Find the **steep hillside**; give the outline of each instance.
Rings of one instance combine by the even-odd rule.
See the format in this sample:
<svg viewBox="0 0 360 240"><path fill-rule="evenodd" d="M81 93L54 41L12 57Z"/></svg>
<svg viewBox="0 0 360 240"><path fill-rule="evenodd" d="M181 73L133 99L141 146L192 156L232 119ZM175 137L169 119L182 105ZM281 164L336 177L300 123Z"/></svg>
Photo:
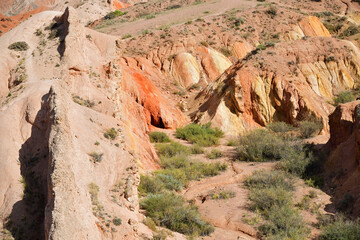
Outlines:
<svg viewBox="0 0 360 240"><path fill-rule="evenodd" d="M17 239L28 235L33 239L49 238L53 239L74 237L78 239L105 239L110 238L133 239L143 234L151 237L151 231L141 223L142 216L138 213L137 188L139 177L139 168L148 170L158 168L155 152L147 137L148 129L154 126L173 129L187 120L174 106L149 80L158 73L143 68L146 64L140 66L135 59L124 59L117 54L116 39L84 28L80 23L75 9L69 7L62 16L57 12L43 12L24 22L0 39L0 46L5 57L1 59L1 92L2 110L0 114L2 124L1 137L1 168L6 170L1 176L1 197L0 202L2 223ZM25 39L29 49L22 51L8 50L9 44ZM111 222L118 218L124 222L119 227Z"/></svg>

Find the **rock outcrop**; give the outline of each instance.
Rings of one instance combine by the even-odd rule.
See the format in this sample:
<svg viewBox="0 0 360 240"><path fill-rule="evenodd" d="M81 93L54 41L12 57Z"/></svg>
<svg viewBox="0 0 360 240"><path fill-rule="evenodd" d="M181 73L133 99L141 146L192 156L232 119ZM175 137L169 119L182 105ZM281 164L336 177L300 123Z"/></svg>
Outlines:
<svg viewBox="0 0 360 240"><path fill-rule="evenodd" d="M209 47L202 46L196 39L189 38L180 42L176 42L166 47L151 51L146 58L154 63L163 73L167 74L169 73L173 77L174 81L178 82L181 86L187 88L194 84L199 83L205 86L208 83L213 81L227 69L232 65L232 62L225 56L221 53ZM239 46L233 50L242 56L250 47L247 43L242 50Z"/></svg>
<svg viewBox="0 0 360 240"><path fill-rule="evenodd" d="M206 88L195 98L192 118L197 121L202 122L212 121L225 132L235 134L257 126L264 126L271 121L280 120L293 124L299 121L310 118L318 119L323 122L324 130L328 130L328 115L335 109L326 101L332 101L335 94L342 90L353 88L360 77L359 64L360 52L351 42L338 40L330 38L314 38L309 42L299 40L288 43L281 43L262 51L256 51L247 58L239 62L230 68L220 77Z"/></svg>
<svg viewBox="0 0 360 240"><path fill-rule="evenodd" d="M287 36L289 40L293 40L300 39L304 37L331 37L331 35L324 25L322 23L317 17L313 16L309 16L300 20L300 22L295 26L294 27L293 31L290 31Z"/></svg>
<svg viewBox="0 0 360 240"><path fill-rule="evenodd" d="M198 83L200 79L200 69L198 64L195 58L189 53L181 53L177 55L176 55L171 66L171 72L174 79L176 81L182 86L186 88Z"/></svg>
<svg viewBox="0 0 360 240"><path fill-rule="evenodd" d="M339 205L338 205L342 199L347 199L349 206L343 211L351 211L351 214L358 215L360 211L360 191L359 187L360 175L360 101L357 101L339 105L331 116L330 114L330 127L331 137L329 141L329 146L332 150L329 158L326 163L326 169L327 177L332 186L335 186L336 191L334 191L335 203L340 207L344 207Z"/></svg>

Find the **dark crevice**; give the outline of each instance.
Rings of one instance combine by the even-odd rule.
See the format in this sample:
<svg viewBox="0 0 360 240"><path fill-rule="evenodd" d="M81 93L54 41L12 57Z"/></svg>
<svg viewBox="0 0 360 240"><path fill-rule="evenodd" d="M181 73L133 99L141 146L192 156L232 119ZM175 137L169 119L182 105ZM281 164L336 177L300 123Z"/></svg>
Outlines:
<svg viewBox="0 0 360 240"><path fill-rule="evenodd" d="M154 127L163 128L164 130L165 126L161 117L157 119L153 118L155 117L151 115L151 125L156 126Z"/></svg>

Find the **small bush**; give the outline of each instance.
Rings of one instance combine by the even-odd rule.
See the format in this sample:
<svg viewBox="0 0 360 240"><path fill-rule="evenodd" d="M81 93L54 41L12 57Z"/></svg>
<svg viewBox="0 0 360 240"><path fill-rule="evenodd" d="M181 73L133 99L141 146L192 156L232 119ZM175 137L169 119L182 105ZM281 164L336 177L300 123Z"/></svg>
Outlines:
<svg viewBox="0 0 360 240"><path fill-rule="evenodd" d="M217 144L219 140L224 134L220 129L216 128L211 128L211 123L205 124L206 125L194 124L194 123L186 126L182 128L178 128L176 131L176 137L180 139L186 140L199 145L200 146L206 146L204 147L215 145Z"/></svg>
<svg viewBox="0 0 360 240"><path fill-rule="evenodd" d="M221 171L223 171L227 169L227 165L226 164L216 163L209 163L209 164L198 162L191 162L189 161L184 163L185 166L177 168L168 168L156 171L155 174L161 174L173 176L174 178L182 183L182 185L186 187L189 181L194 180L200 180L201 178L218 175Z"/></svg>
<svg viewBox="0 0 360 240"><path fill-rule="evenodd" d="M267 130L259 129L253 131L246 135L240 137L240 143L241 147L237 148L237 156L240 161L246 161L259 162L279 160L281 159L281 154L285 146L285 144L283 140Z"/></svg>
<svg viewBox="0 0 360 240"><path fill-rule="evenodd" d="M320 122L306 121L301 121L303 122L299 122L299 124L300 136L303 138L307 138L315 136L315 135L319 134L323 127L321 123Z"/></svg>
<svg viewBox="0 0 360 240"><path fill-rule="evenodd" d="M161 193L164 189L165 187L161 180L155 177L146 175L141 175L140 178L140 183L138 187L139 194L142 196L146 196L149 193Z"/></svg>
<svg viewBox="0 0 360 240"><path fill-rule="evenodd" d="M156 225L154 221L149 217L148 217L144 219L144 224L153 231L156 231Z"/></svg>
<svg viewBox="0 0 360 240"><path fill-rule="evenodd" d="M175 142L172 142L168 144L166 143L159 143L155 145L159 155L161 155L164 157L172 157L179 154L183 154L187 155L189 152L188 148L185 146L179 143Z"/></svg>
<svg viewBox="0 0 360 240"><path fill-rule="evenodd" d="M234 198L235 196L235 192L229 191L220 191L222 192L212 194L211 197L212 199L216 200L221 199L225 199Z"/></svg>
<svg viewBox="0 0 360 240"><path fill-rule="evenodd" d="M234 138L228 140L226 145L229 146L238 146L240 144L238 139Z"/></svg>
<svg viewBox="0 0 360 240"><path fill-rule="evenodd" d="M206 155L209 159L216 159L222 157L222 153L221 151L216 149L212 149L211 152Z"/></svg>
<svg viewBox="0 0 360 240"><path fill-rule="evenodd" d="M113 11L115 12L111 12L107 14L104 18L107 20L109 19L113 19L120 16L124 15L124 13L118 10Z"/></svg>
<svg viewBox="0 0 360 240"><path fill-rule="evenodd" d="M192 146L190 149L191 153L194 154L203 154L205 152L203 148L196 144L197 145Z"/></svg>
<svg viewBox="0 0 360 240"><path fill-rule="evenodd" d="M78 104L82 106L87 106L85 107L91 108L95 106L95 103L94 102L87 99L84 99L79 96L73 96L73 101Z"/></svg>
<svg viewBox="0 0 360 240"><path fill-rule="evenodd" d="M360 221L359 219L354 221L345 220L342 218L338 218L331 224L327 226L322 229L323 230L319 238L321 240L358 240L360 235Z"/></svg>
<svg viewBox="0 0 360 240"><path fill-rule="evenodd" d="M130 34L125 34L122 38L122 39L126 39L132 37L132 35Z"/></svg>
<svg viewBox="0 0 360 240"><path fill-rule="evenodd" d="M116 128L110 128L112 129L107 129L104 134L104 137L108 139L114 140L118 135L118 132L114 129Z"/></svg>
<svg viewBox="0 0 360 240"><path fill-rule="evenodd" d="M272 122L267 125L267 128L271 130L276 133L284 133L294 130L293 126L290 125L284 122Z"/></svg>
<svg viewBox="0 0 360 240"><path fill-rule="evenodd" d="M103 153L99 153L93 152L89 154L91 157L92 162L94 163L98 163L102 161Z"/></svg>
<svg viewBox="0 0 360 240"><path fill-rule="evenodd" d="M8 47L10 50L21 51L25 51L29 49L29 45L26 42L22 41L20 42L16 42L9 45Z"/></svg>
<svg viewBox="0 0 360 240"><path fill-rule="evenodd" d="M272 187L286 189L284 190L290 191L294 189L294 179L289 175L282 171L278 171L274 170L271 171L267 170L259 170L257 171L256 171L250 176L245 179L244 184L249 188L263 189Z"/></svg>
<svg viewBox="0 0 360 240"><path fill-rule="evenodd" d="M166 192L161 194L150 194L140 202L140 207L146 210L146 215L152 218L157 225L188 235L199 235L203 236L208 235L214 231L214 228L209 224L203 220L201 218L195 206L188 205L183 197L172 193Z"/></svg>
<svg viewBox="0 0 360 240"><path fill-rule="evenodd" d="M227 57L231 56L231 51L226 47L221 47L220 49L221 53Z"/></svg>
<svg viewBox="0 0 360 240"><path fill-rule="evenodd" d="M334 98L334 105L337 106L340 104L341 104L354 101L355 100L355 96L353 95L351 91L342 91L344 92L340 92L338 96Z"/></svg>
<svg viewBox="0 0 360 240"><path fill-rule="evenodd" d="M184 154L180 152L179 152L173 156L168 157L164 157L164 155L161 155L160 160L161 158L161 166L164 168L173 168L175 169L188 167L190 164L187 154Z"/></svg>
<svg viewBox="0 0 360 240"><path fill-rule="evenodd" d="M304 145L299 144L294 146L286 148L281 154L281 160L277 165L280 169L298 176L303 176L306 170L309 165L314 159L313 155L309 153L306 153L306 151L303 146Z"/></svg>
<svg viewBox="0 0 360 240"><path fill-rule="evenodd" d="M149 134L150 138L150 142L155 143L165 143L170 142L170 140L168 136L167 137L166 133L160 132L152 132Z"/></svg>
<svg viewBox="0 0 360 240"><path fill-rule="evenodd" d="M270 6L266 11L266 13L270 15L272 18L276 16L277 14L277 10L275 6L274 5L270 5Z"/></svg>
<svg viewBox="0 0 360 240"><path fill-rule="evenodd" d="M93 182L89 184L89 194L90 192L91 201L93 205L97 205L99 203L98 198L99 187L94 183Z"/></svg>
<svg viewBox="0 0 360 240"><path fill-rule="evenodd" d="M118 226L121 225L122 221L120 218L115 217L112 221L114 225Z"/></svg>
<svg viewBox="0 0 360 240"><path fill-rule="evenodd" d="M252 202L252 208L260 210L261 212L265 212L272 208L274 206L290 205L292 202L292 194L286 190L285 190L281 188L272 187L268 188L257 189L257 188L251 190L249 197L249 198Z"/></svg>
<svg viewBox="0 0 360 240"><path fill-rule="evenodd" d="M340 34L340 37L347 37L352 36L358 33L359 33L359 29L356 25L352 25L350 26Z"/></svg>
<svg viewBox="0 0 360 240"><path fill-rule="evenodd" d="M267 236L266 240L267 239L306 239L309 233L309 229L305 225L304 221L299 213L289 205L276 205L267 211L266 218L268 220L265 224L261 225L259 229L263 235Z"/></svg>

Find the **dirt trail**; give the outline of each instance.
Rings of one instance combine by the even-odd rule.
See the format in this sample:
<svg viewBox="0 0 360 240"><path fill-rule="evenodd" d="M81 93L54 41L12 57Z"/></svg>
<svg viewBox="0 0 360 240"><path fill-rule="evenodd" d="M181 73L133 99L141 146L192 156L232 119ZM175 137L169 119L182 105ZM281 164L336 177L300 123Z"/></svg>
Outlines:
<svg viewBox="0 0 360 240"><path fill-rule="evenodd" d="M210 16L220 14L234 8L239 9L244 9L254 7L258 2L254 0L215 0L217 1L208 2L200 4L187 6L174 10L168 11L161 13L152 19L142 19L132 22L121 23L117 23L98 29L98 31L113 35L118 35L122 36L126 34L135 35L139 34L144 30L155 29L161 26L173 25L186 22L186 21L205 16Z"/></svg>

